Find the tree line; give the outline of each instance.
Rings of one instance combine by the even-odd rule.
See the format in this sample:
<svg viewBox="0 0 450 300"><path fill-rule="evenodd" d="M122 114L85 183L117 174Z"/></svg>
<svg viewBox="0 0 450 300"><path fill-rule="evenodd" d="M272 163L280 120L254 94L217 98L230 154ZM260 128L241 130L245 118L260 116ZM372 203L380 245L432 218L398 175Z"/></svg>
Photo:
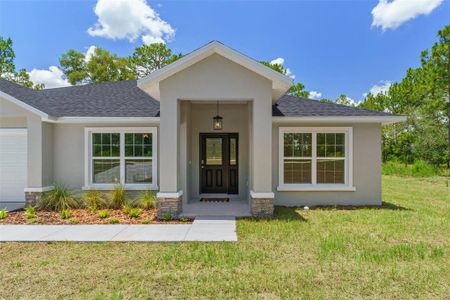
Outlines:
<svg viewBox="0 0 450 300"><path fill-rule="evenodd" d="M360 103L356 104L343 94L333 101L324 97L318 101L330 102L409 116L407 122L383 126L383 161L396 160L405 163L412 163L418 160L422 160L435 165L450 164L450 41L450 24L437 33L437 40L431 47L420 54L421 64L418 68L408 68L403 79L391 85L388 90L375 95L369 93ZM141 78L182 57L181 53L175 54L163 43L137 46L129 57L122 57L112 53L106 49L96 48L90 53L84 53L71 49L59 57L59 66L71 85L134 79ZM28 87L39 89L45 88L42 84L34 84L25 69L16 70L14 62L15 56L10 38L4 39L0 36L0 76ZM304 84L297 82L289 89L288 94L301 97L308 97L309 93L305 88ZM262 60L261 63L287 76L287 70L282 64L274 64Z"/></svg>

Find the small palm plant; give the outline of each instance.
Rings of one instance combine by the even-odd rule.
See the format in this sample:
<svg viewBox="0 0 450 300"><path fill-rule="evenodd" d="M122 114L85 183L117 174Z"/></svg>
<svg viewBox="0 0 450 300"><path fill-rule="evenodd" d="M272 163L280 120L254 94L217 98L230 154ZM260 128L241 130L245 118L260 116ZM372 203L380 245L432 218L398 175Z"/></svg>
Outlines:
<svg viewBox="0 0 450 300"><path fill-rule="evenodd" d="M34 206L33 206L30 205L25 208L25 216L28 220L32 219L35 219L36 217L36 210Z"/></svg>
<svg viewBox="0 0 450 300"><path fill-rule="evenodd" d="M61 211L66 209L77 208L80 206L80 202L76 197L73 191L72 191L63 185L56 184L53 190L45 193L37 205L39 209L44 209L56 211Z"/></svg>
<svg viewBox="0 0 450 300"><path fill-rule="evenodd" d="M0 210L0 220L5 219L7 214L7 212L6 208L4 208Z"/></svg>
<svg viewBox="0 0 450 300"><path fill-rule="evenodd" d="M141 208L146 210L151 209L156 207L156 202L155 197L152 191L151 190L147 190L142 192L138 195L136 202L137 206Z"/></svg>

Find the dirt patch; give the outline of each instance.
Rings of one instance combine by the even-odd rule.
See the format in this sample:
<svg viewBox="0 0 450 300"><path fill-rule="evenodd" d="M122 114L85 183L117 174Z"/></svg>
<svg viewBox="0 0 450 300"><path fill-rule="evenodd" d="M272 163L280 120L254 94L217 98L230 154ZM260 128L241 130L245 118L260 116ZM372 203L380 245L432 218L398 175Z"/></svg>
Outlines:
<svg viewBox="0 0 450 300"><path fill-rule="evenodd" d="M129 216L122 210L108 209L109 216L105 218L100 218L98 212L95 213L87 209L72 209L70 212L70 218L66 219L62 218L59 212L49 211L36 211L36 218L31 219L27 219L25 215L25 211L8 212L5 219L0 220L0 224L49 224L53 225L66 224L111 224L111 220L119 221L114 224L187 224L192 223L192 220L188 219L183 221L179 220L161 220L157 219L157 212L155 209L147 210L143 210L139 217L133 218Z"/></svg>

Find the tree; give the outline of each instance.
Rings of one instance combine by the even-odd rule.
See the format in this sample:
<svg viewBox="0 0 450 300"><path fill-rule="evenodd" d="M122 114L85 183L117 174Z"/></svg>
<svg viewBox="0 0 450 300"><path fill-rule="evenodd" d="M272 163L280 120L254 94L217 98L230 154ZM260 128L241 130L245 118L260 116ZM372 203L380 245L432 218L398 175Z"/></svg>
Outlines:
<svg viewBox="0 0 450 300"><path fill-rule="evenodd" d="M448 140L448 151L450 156L450 25L446 25L443 29L438 31L438 37L439 41L433 45L431 50L431 54L429 57L426 52L422 58L422 65L431 68L434 72L434 82L441 88L442 94L439 94L436 96L440 96L447 100L447 124L448 132L447 130Z"/></svg>
<svg viewBox="0 0 450 300"><path fill-rule="evenodd" d="M405 77L400 81L391 85L387 92L374 95L368 94L359 106L365 108L394 113L408 116L407 122L385 126L383 130L383 159L397 158L407 163L420 159L439 166L444 163L450 164L450 129L449 124L450 106L449 102L450 76L450 24L438 32L439 40L432 46L431 50L426 50L421 53L421 66L417 68L409 68L406 72Z"/></svg>
<svg viewBox="0 0 450 300"><path fill-rule="evenodd" d="M130 58L130 62L132 63L132 67L134 72L138 78L142 78L159 69L166 65L171 63L182 57L182 54L172 54L172 50L168 48L164 43L153 43L155 44L143 45L136 48Z"/></svg>
<svg viewBox="0 0 450 300"><path fill-rule="evenodd" d="M96 48L91 57L87 59L85 54L72 49L68 51L60 57L60 65L61 69L71 84L98 83L111 81L126 80L136 78L131 66L129 58L119 57L102 48Z"/></svg>
<svg viewBox="0 0 450 300"><path fill-rule="evenodd" d="M70 49L60 57L59 61L61 70L62 70L70 84L74 85L76 84L85 83L89 82L88 76L89 77L86 64L86 58L84 54L73 49Z"/></svg>
<svg viewBox="0 0 450 300"><path fill-rule="evenodd" d="M309 92L305 90L305 88L304 84L300 83L296 83L295 85L291 86L291 87L287 92L288 96L289 95L300 97L305 97L305 98L309 97ZM265 61L261 61L260 63L284 75L287 75L287 71L282 64L273 64L269 62Z"/></svg>
<svg viewBox="0 0 450 300"><path fill-rule="evenodd" d="M294 85L288 90L287 94L298 97L302 97L307 98L309 97L309 92L305 90L305 86L301 83L298 83Z"/></svg>
<svg viewBox="0 0 450 300"><path fill-rule="evenodd" d="M348 106L355 106L355 105L354 101L350 98L343 94L342 94L336 99L335 103Z"/></svg>
<svg viewBox="0 0 450 300"><path fill-rule="evenodd" d="M14 58L15 60L15 54L12 47L12 42L11 38L7 38L5 41L1 36L0 38L0 76L3 76L2 77L6 74L13 74L15 71Z"/></svg>
<svg viewBox="0 0 450 300"><path fill-rule="evenodd" d="M34 84L30 79L29 75L24 68L17 71L14 63L15 55L12 45L13 45L11 38L4 39L0 35L0 77L17 83L24 86L36 89L43 89L45 85L41 84Z"/></svg>

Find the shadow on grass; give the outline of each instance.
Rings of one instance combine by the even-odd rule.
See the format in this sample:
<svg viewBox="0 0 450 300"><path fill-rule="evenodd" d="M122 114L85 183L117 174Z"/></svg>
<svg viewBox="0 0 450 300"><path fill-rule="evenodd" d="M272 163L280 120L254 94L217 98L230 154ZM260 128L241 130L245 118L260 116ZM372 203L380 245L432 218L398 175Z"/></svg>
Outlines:
<svg viewBox="0 0 450 300"><path fill-rule="evenodd" d="M303 216L299 214L298 210L302 208L295 207L275 206L274 209L274 215L273 219L278 220L300 221L306 222L308 220L303 217Z"/></svg>
<svg viewBox="0 0 450 300"><path fill-rule="evenodd" d="M370 205L360 206L343 205L327 206L317 206L309 208L312 210L361 210L365 209L382 210L394 210L409 211L413 211L412 209L397 205L389 202L383 201L381 206Z"/></svg>

